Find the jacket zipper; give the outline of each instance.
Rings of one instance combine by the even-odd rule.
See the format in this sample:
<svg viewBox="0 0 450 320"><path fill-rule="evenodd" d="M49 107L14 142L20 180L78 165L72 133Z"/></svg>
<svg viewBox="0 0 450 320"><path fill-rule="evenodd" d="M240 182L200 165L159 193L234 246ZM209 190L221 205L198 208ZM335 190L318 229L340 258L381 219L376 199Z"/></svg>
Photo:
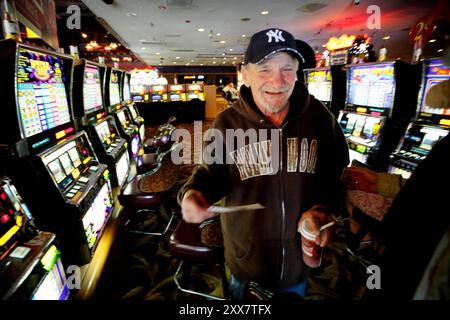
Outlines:
<svg viewBox="0 0 450 320"><path fill-rule="evenodd" d="M280 187L281 195L281 207L282 215L281 234L282 258L281 271L280 276L280 280L282 280L284 276L285 256L285 248L283 239L284 239L285 226L286 222L286 214L285 209L284 194L284 190L283 167L283 131L284 125L283 127L279 129L280 149L280 179L281 189Z"/></svg>

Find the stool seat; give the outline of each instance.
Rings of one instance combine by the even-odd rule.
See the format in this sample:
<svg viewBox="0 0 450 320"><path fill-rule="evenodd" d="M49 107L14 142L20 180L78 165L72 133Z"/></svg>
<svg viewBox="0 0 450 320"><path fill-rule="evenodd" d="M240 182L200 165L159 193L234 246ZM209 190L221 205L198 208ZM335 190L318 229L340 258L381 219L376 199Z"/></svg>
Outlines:
<svg viewBox="0 0 450 320"><path fill-rule="evenodd" d="M173 255L182 259L185 259L198 264L209 264L222 263L224 260L224 251L223 247L214 247L206 246L201 242L199 224L188 223L183 220L181 220L171 236L169 242L169 252Z"/></svg>
<svg viewBox="0 0 450 320"><path fill-rule="evenodd" d="M136 165L137 174L139 175L144 174L156 168L158 164L158 156L156 152L154 153L145 153L137 158Z"/></svg>
<svg viewBox="0 0 450 320"><path fill-rule="evenodd" d="M170 190L175 184L177 180L177 174L175 166L169 159L157 164L155 171L134 177L124 188L118 198L122 206L127 207L131 207L137 209L146 209L161 206L170 194Z"/></svg>

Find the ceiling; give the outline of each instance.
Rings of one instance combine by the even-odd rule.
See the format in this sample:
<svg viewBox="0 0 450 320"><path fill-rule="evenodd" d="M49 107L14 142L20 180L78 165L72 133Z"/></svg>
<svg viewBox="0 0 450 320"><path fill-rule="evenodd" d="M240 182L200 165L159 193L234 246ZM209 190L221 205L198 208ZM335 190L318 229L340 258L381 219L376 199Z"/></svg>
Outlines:
<svg viewBox="0 0 450 320"><path fill-rule="evenodd" d="M254 33L265 28L276 27L290 31L296 38L304 40L316 50L323 51L323 46L331 36L339 36L344 33L358 35L368 34L371 38L376 50L384 43L391 58L410 58L414 47L408 41L408 33L414 23L432 9L435 1L411 0L385 0L381 1L369 0L336 0L332 1L318 0L182 0L117 0L111 1L81 0L98 19L106 22L107 28L121 40L123 45L130 50L142 61L153 66L163 65L180 66L193 65L218 66L229 66L236 65L241 61L250 36ZM373 12L366 13L370 5L376 5L381 9L380 29L369 29L367 23ZM387 40L381 40L387 35L391 37ZM260 13L268 10L268 14ZM200 27L205 31L199 32Z"/></svg>

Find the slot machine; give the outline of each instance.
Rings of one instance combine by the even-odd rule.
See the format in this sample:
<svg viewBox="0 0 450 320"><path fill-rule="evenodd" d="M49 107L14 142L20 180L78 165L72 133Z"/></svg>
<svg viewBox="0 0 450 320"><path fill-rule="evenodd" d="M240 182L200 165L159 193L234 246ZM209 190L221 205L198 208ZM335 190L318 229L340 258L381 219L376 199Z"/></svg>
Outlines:
<svg viewBox="0 0 450 320"><path fill-rule="evenodd" d="M122 94L123 90L122 86L123 72L119 70L108 67L106 71L105 84L105 104L108 114L113 116L117 125L117 128L121 137L125 138L128 144L128 148L131 160L135 160L139 155L143 154L143 149L141 146L141 142L137 125L135 125L128 110L122 100Z"/></svg>
<svg viewBox="0 0 450 320"><path fill-rule="evenodd" d="M70 294L56 236L52 233L39 231L35 225L31 214L15 187L7 177L1 177L0 182L0 289L0 299L5 300L67 300Z"/></svg>
<svg viewBox="0 0 450 320"><path fill-rule="evenodd" d="M170 101L186 101L185 85L183 84L169 84L168 87L168 97Z"/></svg>
<svg viewBox="0 0 450 320"><path fill-rule="evenodd" d="M418 89L420 79L419 75L420 67L397 60L392 62L347 65L347 93L345 109L339 112L338 120L347 139L350 155L350 160L357 160L378 171L386 171L388 166L390 152L394 150L409 121L414 115Z"/></svg>
<svg viewBox="0 0 450 320"><path fill-rule="evenodd" d="M123 104L128 110L128 112L131 117L133 123L137 126L141 143L143 143L145 139L145 129L144 118L140 116L135 103L131 100L130 79L130 74L125 72L124 72L122 81L123 83L122 88L122 98Z"/></svg>
<svg viewBox="0 0 450 320"><path fill-rule="evenodd" d="M102 88L103 80L105 76L105 68L98 64L82 59L76 61L73 74L73 111L76 125L79 130L86 130L91 140L96 154L100 162L106 164L111 174L111 184L114 189L122 187L127 180L130 172L130 157L128 151L128 142L120 136L116 121L111 114L107 116L103 101Z"/></svg>
<svg viewBox="0 0 450 320"><path fill-rule="evenodd" d="M343 109L345 105L346 87L345 88L346 78L346 73L343 66L337 65L339 66L334 66L322 68L306 69L304 71L306 81L309 93L324 104L337 118L339 114L339 111Z"/></svg>
<svg viewBox="0 0 450 320"><path fill-rule="evenodd" d="M150 101L153 102L165 102L168 100L167 95L167 85L151 85L150 88Z"/></svg>
<svg viewBox="0 0 450 320"><path fill-rule="evenodd" d="M422 81L417 104L417 115L415 121L411 122L396 149L390 156L389 173L401 174L407 180L419 163L424 160L435 144L449 133L450 127L450 106L442 106L442 108L433 108L427 105L425 101L426 96L431 87L444 81L450 80L450 68L446 66L439 59L429 59L422 62Z"/></svg>
<svg viewBox="0 0 450 320"><path fill-rule="evenodd" d="M203 86L202 84L186 84L186 100L189 101L193 99L200 99L201 101L205 101Z"/></svg>
<svg viewBox="0 0 450 320"><path fill-rule="evenodd" d="M87 135L84 131L76 132L70 110L70 87L73 64L72 57L7 40L0 43L0 49L3 54L0 63L0 75L1 86L5 89L3 97L6 107L3 115L4 125L0 127L0 162L7 175L13 179L17 188L26 200L33 213L38 228L55 233L59 241L65 263L80 265L89 263L110 215L112 207L112 197L109 173L107 166L98 162Z"/></svg>

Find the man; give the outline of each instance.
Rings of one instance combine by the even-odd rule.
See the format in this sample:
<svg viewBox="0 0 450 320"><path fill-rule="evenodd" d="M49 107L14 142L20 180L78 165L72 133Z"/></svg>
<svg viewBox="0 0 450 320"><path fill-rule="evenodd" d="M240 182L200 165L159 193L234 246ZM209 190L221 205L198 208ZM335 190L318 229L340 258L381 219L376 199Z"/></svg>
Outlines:
<svg viewBox="0 0 450 320"><path fill-rule="evenodd" d="M313 233L317 234L316 243L323 247L331 240L331 228L319 233L320 226L330 221L332 212L336 212L341 196L339 179L343 169L349 163L347 142L335 118L322 104L308 93L304 84L295 81L299 62L304 60L297 50L295 40L291 34L281 29L267 29L253 35L246 51L242 71L244 85L240 88L240 99L219 115L212 125L215 130L213 142L206 143L205 150L214 145L219 161L207 161L196 170L179 194L184 220L191 223L199 223L216 215L208 210L209 206L222 198L226 207L258 203L266 208L262 210L249 210L222 214L220 218L224 240L225 260L232 274L230 286L231 298L242 300L246 282L253 281L274 292L292 291L305 296L307 266L303 264L300 240L297 230L301 220L309 217L314 220ZM230 129L235 129L233 138L226 137ZM219 150L225 150L221 159Z"/></svg>
<svg viewBox="0 0 450 320"><path fill-rule="evenodd" d="M233 83L232 82L226 85L223 91L226 95L230 94L227 97L227 100L229 100L233 102L239 98L238 96L238 92L236 88L235 88Z"/></svg>

